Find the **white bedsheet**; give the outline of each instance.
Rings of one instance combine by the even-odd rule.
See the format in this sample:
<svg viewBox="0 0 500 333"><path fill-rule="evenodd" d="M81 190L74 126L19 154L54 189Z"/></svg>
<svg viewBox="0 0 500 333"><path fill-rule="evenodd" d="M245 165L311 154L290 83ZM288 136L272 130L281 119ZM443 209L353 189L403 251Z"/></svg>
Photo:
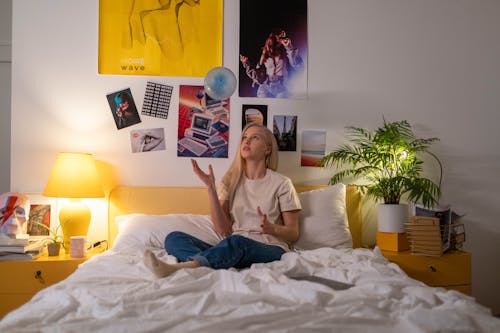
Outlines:
<svg viewBox="0 0 500 333"><path fill-rule="evenodd" d="M243 271L219 270L204 268L182 270L165 279L155 279L142 262L142 249L131 251L108 251L89 260L67 279L40 292L27 304L7 315L0 323L0 332L192 332L370 332L500 332L500 320L491 316L488 309L476 303L474 299L458 292L429 287L408 277L394 264L388 263L377 249L340 250L322 248L300 253L287 253L280 261L267 264L259 264ZM355 284L352 288L340 291L331 289L321 284L294 280L286 277L307 274ZM164 255L164 260L171 261L172 257ZM163 251L154 249L159 255Z"/></svg>

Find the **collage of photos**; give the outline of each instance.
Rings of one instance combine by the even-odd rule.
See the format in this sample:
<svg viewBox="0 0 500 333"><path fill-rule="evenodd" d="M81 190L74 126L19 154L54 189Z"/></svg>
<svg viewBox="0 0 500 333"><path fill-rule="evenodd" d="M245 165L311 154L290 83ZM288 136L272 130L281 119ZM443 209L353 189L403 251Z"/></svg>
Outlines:
<svg viewBox="0 0 500 333"><path fill-rule="evenodd" d="M228 158L230 119L230 99L220 100L215 100L205 93L204 86L198 85L180 85L179 90L177 153L177 157L193 157ZM141 122L130 88L128 88L106 95L117 130L123 129ZM319 130L303 130L301 138L300 159L300 166L309 167L319 167L320 160L325 155L326 137L326 132ZM272 130L277 142L279 151L286 152L296 152L298 140L298 115L274 115L272 119ZM140 153L166 150L166 136L164 128L149 128L147 129L134 129L130 131L131 153ZM147 108L143 115L160 118L167 118L162 115L168 113L172 87L148 82L145 91L145 99L163 90L169 93L157 97L168 97L168 102L160 103L144 103L142 108ZM241 112L242 129L249 123L255 122L268 127L268 105L262 104L243 104ZM155 107L162 107L160 112Z"/></svg>
<svg viewBox="0 0 500 333"><path fill-rule="evenodd" d="M307 0L255 0L251 1L240 1L240 31L238 81L239 97L272 98L307 98L307 56L308 52L307 27ZM210 92L209 87L201 85L179 85L178 101L177 157L188 157L227 158L229 153L230 99L217 100L210 97L206 92ZM249 104L241 105L241 128L254 121L272 129L281 152L301 152L301 166L318 166L318 162L324 154L326 132L302 130L302 137L298 138L298 117L294 115L278 114L270 117L268 104ZM147 53L140 35L157 30L160 26L153 25L155 15L173 15L176 19L169 23L180 26L178 14L161 5L123 4L116 0L100 0L100 30L105 41L111 32L105 23L116 20L117 26L126 26L130 31L129 39L121 40L121 47L133 48L137 54L136 59L142 59ZM106 94L106 96L117 131L142 123L141 117L146 116L164 120L168 117L174 86L163 83L148 81L143 93L142 110L138 111L130 87ZM166 150L166 133L163 127L149 128L135 128L130 131L130 147L132 154ZM99 58L102 72L115 73L112 68L120 62L118 58L106 58L109 53L106 45L100 44ZM221 15L222 1L215 1L208 4L197 4L183 12L201 11L205 15ZM149 72L144 67L151 69L150 62L138 62L116 72L132 75ZM212 29L217 51L211 55L213 61L217 62L217 54L221 53L220 26ZM174 43L180 50L188 35L184 26L171 35L180 37ZM112 17L112 6L129 6L129 15ZM159 59L165 60L172 56L176 48L165 50L158 39L160 50ZM180 62L179 67L171 70L181 76L190 74L193 68L184 67ZM204 57L190 62L190 66L199 62L208 60ZM138 25L135 16L144 18ZM197 31L206 31L201 26L197 26ZM167 74L161 68L157 73ZM184 52L185 60L190 56ZM299 141L303 146L298 148Z"/></svg>

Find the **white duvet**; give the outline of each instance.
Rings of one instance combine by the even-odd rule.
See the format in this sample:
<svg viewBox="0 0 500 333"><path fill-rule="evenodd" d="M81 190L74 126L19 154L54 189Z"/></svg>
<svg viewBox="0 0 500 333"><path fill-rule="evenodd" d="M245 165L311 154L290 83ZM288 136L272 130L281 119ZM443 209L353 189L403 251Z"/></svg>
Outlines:
<svg viewBox="0 0 500 333"><path fill-rule="evenodd" d="M211 332L465 332L500 332L500 320L491 316L488 309L476 303L473 298L457 292L427 286L406 276L396 265L388 262L377 249L336 250L328 247L299 253L286 253L281 261L253 266L249 269L238 271L202 268L182 270L165 279L155 279L142 262L142 249L125 251L110 250L89 260L67 279L40 292L27 304L6 316L0 323L0 332ZM294 280L287 276L313 275L350 283L356 286L346 290L334 290L322 284ZM173 260L161 250L155 249L166 261Z"/></svg>

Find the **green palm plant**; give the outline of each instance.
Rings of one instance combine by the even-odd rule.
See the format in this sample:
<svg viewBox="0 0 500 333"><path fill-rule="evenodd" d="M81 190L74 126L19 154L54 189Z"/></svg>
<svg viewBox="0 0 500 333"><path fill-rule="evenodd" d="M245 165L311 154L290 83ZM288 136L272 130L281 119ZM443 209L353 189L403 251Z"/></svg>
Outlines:
<svg viewBox="0 0 500 333"><path fill-rule="evenodd" d="M54 229L49 227L44 224L37 221L35 221L36 224L42 227L47 230L48 230L49 234L49 237L47 238L46 239L47 242L52 243L62 243L63 239L63 237L57 233L60 227L60 225L59 225Z"/></svg>
<svg viewBox="0 0 500 333"><path fill-rule="evenodd" d="M363 178L368 184L356 185L368 195L387 204L398 204L404 195L411 202L420 202L427 207L431 207L437 204L441 193L440 189L442 173L442 166L437 156L430 152L429 148L439 138L417 138L413 132L408 121L388 122L384 119L383 126L373 131L356 127L346 127L350 143L341 146L323 157L320 162L320 166L340 168L348 165L334 174L329 181L329 185L340 182L348 177ZM421 176L423 169L423 161L419 158L422 153L430 154L439 164L441 171L439 185L427 178Z"/></svg>

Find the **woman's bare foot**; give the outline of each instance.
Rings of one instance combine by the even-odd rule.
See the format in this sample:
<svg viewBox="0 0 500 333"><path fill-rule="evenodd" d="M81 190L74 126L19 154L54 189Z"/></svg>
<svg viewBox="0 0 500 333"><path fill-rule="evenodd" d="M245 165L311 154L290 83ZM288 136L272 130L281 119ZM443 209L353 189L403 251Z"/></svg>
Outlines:
<svg viewBox="0 0 500 333"><path fill-rule="evenodd" d="M156 277L160 278L165 277L175 272L180 269L185 268L193 268L200 267L200 264L196 261L191 261L180 263L173 264L169 264L159 260L149 249L144 252L144 264L153 272Z"/></svg>

